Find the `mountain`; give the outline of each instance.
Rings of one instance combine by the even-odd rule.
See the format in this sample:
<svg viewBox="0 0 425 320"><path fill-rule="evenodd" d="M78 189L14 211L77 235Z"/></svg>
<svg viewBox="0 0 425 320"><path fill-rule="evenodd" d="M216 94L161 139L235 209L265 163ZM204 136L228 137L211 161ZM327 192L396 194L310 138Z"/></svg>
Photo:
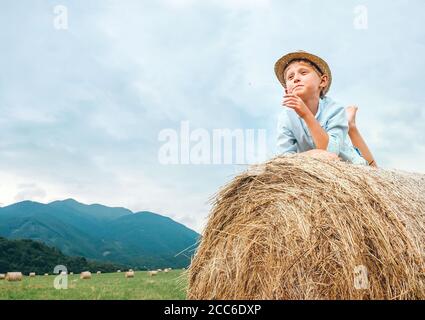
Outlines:
<svg viewBox="0 0 425 320"><path fill-rule="evenodd" d="M125 208L104 206L99 204L88 205L80 203L73 199L62 200L46 204L30 201L22 201L0 209L0 236L11 239L29 239L36 240L57 248L67 255L72 256L81 256L92 259L130 265L141 268L184 267L190 263L190 253L194 251L199 236L196 232L173 220L155 213L144 211L135 213ZM189 249L180 254L184 249Z"/></svg>
<svg viewBox="0 0 425 320"><path fill-rule="evenodd" d="M98 271L107 272L114 272L119 269L126 269L126 266L107 263L102 263L88 260L82 257L70 257L65 255L57 249L49 247L39 242L31 240L9 240L0 237L0 273L5 273L11 271L20 271L27 275L31 272L36 272L36 274L53 273L55 266L62 265L66 266L69 272L79 273L86 270L94 272Z"/></svg>

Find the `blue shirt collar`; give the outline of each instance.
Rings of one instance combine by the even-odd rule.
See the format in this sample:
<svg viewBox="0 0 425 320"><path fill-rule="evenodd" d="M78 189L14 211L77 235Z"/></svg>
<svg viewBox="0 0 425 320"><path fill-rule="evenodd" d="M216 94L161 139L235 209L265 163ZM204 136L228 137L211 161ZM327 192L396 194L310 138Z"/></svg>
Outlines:
<svg viewBox="0 0 425 320"><path fill-rule="evenodd" d="M323 98L319 98L318 109L316 113L315 118L318 119L323 108L323 104L325 103L324 98L322 99Z"/></svg>

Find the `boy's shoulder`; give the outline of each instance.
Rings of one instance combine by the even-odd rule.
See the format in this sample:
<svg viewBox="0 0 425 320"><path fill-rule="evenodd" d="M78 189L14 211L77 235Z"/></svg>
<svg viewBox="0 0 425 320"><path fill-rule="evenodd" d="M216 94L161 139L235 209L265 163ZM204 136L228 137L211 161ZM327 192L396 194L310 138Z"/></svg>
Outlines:
<svg viewBox="0 0 425 320"><path fill-rule="evenodd" d="M290 125L292 121L296 120L298 117L297 113L292 109L287 107L283 107L281 111L279 112L278 117L278 121L281 125L288 126Z"/></svg>
<svg viewBox="0 0 425 320"><path fill-rule="evenodd" d="M325 96L325 97L321 99L322 104L329 109L334 109L343 108L342 102L341 104L338 100L337 100L328 96Z"/></svg>
<svg viewBox="0 0 425 320"><path fill-rule="evenodd" d="M340 113L345 112L345 108L343 104L340 102L330 97L326 96L325 97L321 99L321 104L322 110L325 114L330 115L334 115Z"/></svg>

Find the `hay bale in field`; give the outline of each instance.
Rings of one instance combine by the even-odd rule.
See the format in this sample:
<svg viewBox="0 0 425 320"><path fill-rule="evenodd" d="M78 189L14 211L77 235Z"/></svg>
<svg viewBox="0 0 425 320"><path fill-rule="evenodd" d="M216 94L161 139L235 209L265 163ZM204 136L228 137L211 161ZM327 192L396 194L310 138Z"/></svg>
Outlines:
<svg viewBox="0 0 425 320"><path fill-rule="evenodd" d="M31 272L30 274L29 272L29 277L35 277L36 275L36 273L35 272Z"/></svg>
<svg viewBox="0 0 425 320"><path fill-rule="evenodd" d="M101 271L97 271L97 274L101 274Z"/></svg>
<svg viewBox="0 0 425 320"><path fill-rule="evenodd" d="M425 299L425 293L425 175L353 165L340 161L314 159L301 154L275 158L263 164L254 166L236 177L218 192L198 249L188 271L189 281L188 299Z"/></svg>
<svg viewBox="0 0 425 320"><path fill-rule="evenodd" d="M8 272L6 275L5 279L8 281L21 281L23 277L22 273L20 272Z"/></svg>
<svg viewBox="0 0 425 320"><path fill-rule="evenodd" d="M67 275L67 272L65 271L61 271L61 273L59 274L63 275Z"/></svg>
<svg viewBox="0 0 425 320"><path fill-rule="evenodd" d="M91 272L87 271L83 271L85 272L81 272L80 277L80 279L91 279Z"/></svg>
<svg viewBox="0 0 425 320"><path fill-rule="evenodd" d="M148 271L149 276L156 276L158 273L158 271L156 270L154 271Z"/></svg>
<svg viewBox="0 0 425 320"><path fill-rule="evenodd" d="M5 274L0 274L0 280L5 280L6 276Z"/></svg>
<svg viewBox="0 0 425 320"><path fill-rule="evenodd" d="M162 272L162 269L157 269L158 272Z"/></svg>
<svg viewBox="0 0 425 320"><path fill-rule="evenodd" d="M134 278L135 275L134 271L129 271L125 273L125 277L128 278Z"/></svg>
<svg viewBox="0 0 425 320"><path fill-rule="evenodd" d="M68 274L72 275L75 273L71 272Z"/></svg>
<svg viewBox="0 0 425 320"><path fill-rule="evenodd" d="M46 273L45 272L44 276L48 276L50 274Z"/></svg>
<svg viewBox="0 0 425 320"><path fill-rule="evenodd" d="M121 273L121 270L117 270L117 273Z"/></svg>

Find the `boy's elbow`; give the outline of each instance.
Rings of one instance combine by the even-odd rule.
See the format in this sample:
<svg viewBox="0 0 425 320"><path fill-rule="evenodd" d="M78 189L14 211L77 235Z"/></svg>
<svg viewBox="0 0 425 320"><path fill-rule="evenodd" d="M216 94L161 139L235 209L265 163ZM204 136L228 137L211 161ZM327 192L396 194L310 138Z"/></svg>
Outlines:
<svg viewBox="0 0 425 320"><path fill-rule="evenodd" d="M327 151L335 154L338 155L340 154L341 147L340 140L337 138L330 135L329 136L327 146L325 150Z"/></svg>
<svg viewBox="0 0 425 320"><path fill-rule="evenodd" d="M325 139L320 143L318 143L315 147L315 149L327 151L333 152L329 150L330 143L330 139L328 134ZM331 148L333 148L332 146Z"/></svg>

